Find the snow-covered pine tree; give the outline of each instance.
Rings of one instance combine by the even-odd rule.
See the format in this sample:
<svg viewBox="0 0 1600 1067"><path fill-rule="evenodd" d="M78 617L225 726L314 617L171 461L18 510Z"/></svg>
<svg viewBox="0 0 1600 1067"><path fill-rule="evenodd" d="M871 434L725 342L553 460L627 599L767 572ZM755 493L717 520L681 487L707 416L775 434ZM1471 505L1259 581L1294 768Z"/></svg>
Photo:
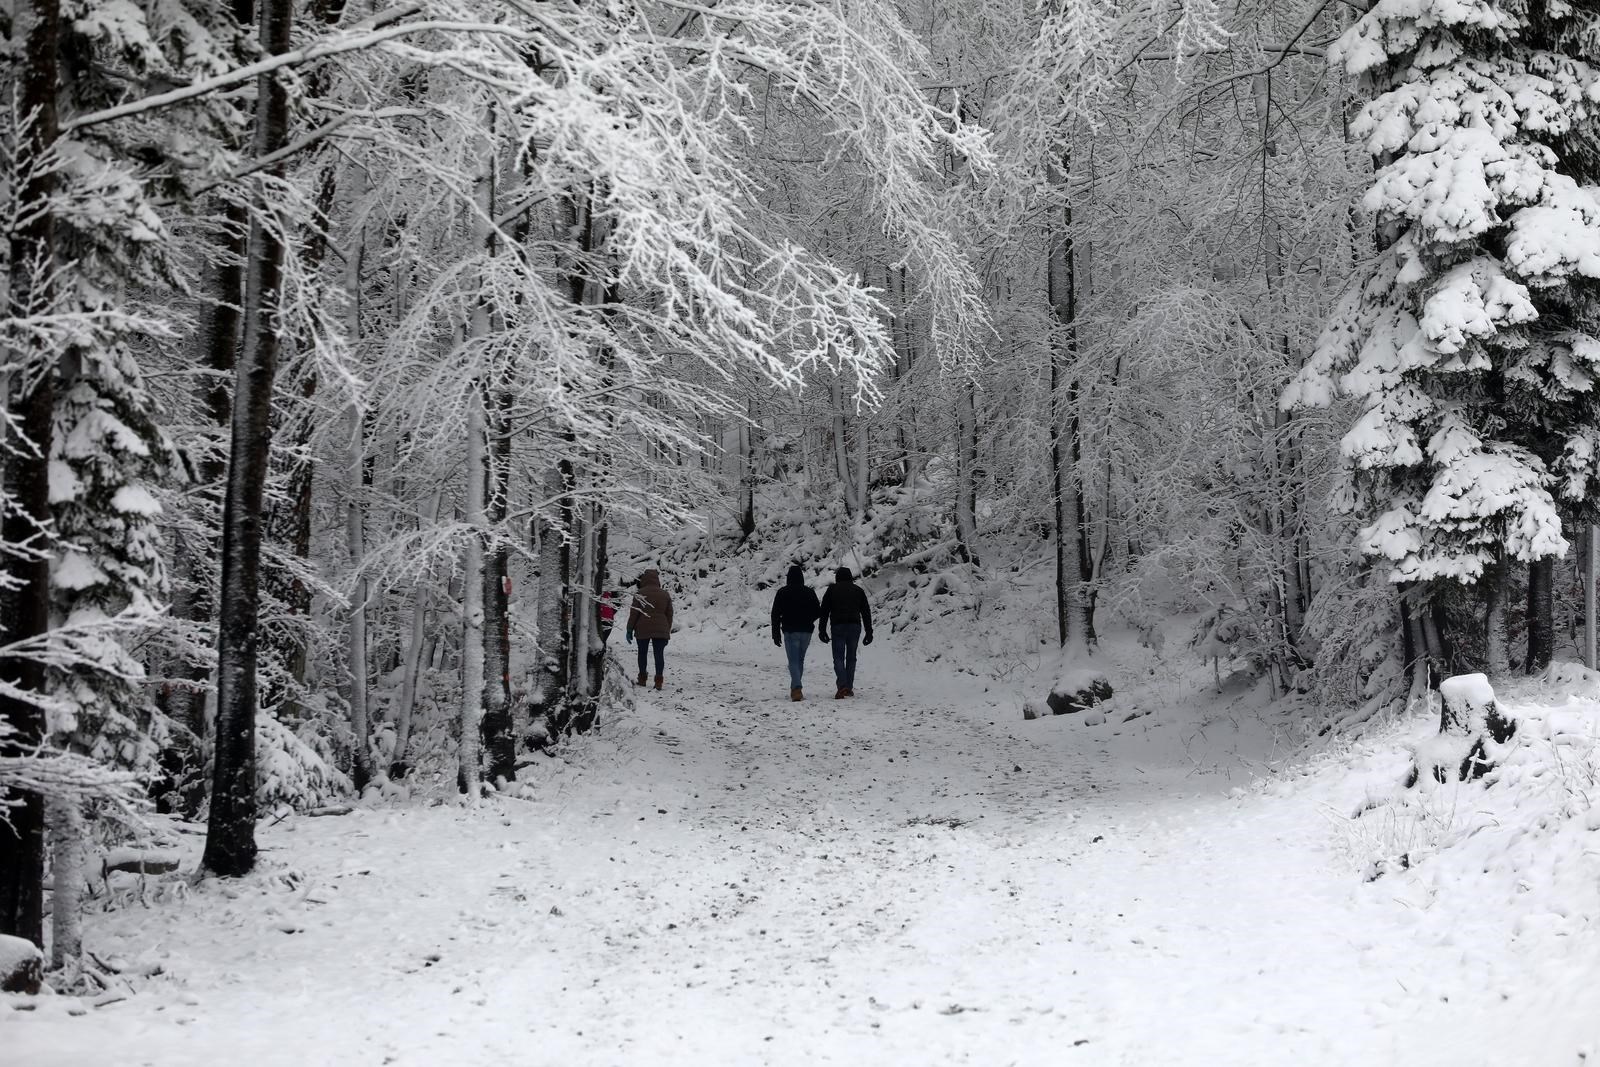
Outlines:
<svg viewBox="0 0 1600 1067"><path fill-rule="evenodd" d="M1600 104L1600 15L1592 6L1557 0L1380 0L1336 42L1329 60L1364 79L1373 96L1350 126L1379 164L1363 205L1377 224L1381 250L1327 324L1311 359L1281 398L1286 409L1329 405L1337 396L1355 399L1361 411L1340 445L1345 469L1336 503L1371 519L1359 534L1362 552L1390 561L1392 582L1474 581L1505 559L1537 563L1566 553L1558 496L1573 504L1592 498L1600 469L1600 227L1595 120Z"/></svg>
<svg viewBox="0 0 1600 1067"><path fill-rule="evenodd" d="M187 113L105 128L80 128L79 117L117 99L129 83L199 78L215 70L223 41L208 27L222 23L218 10L199 2L191 8L162 4L159 13L134 4L113 13L91 4L38 5L24 22L47 35L27 44L28 73L19 96L6 101L3 215L21 221L4 257L13 300L6 314L6 378L19 389L8 398L12 476L28 487L7 517L8 554L27 572L25 584L13 583L6 621L10 661L32 660L31 668L8 676L47 717L43 740L148 779L164 731L142 688L143 668L126 641L160 614L166 584L153 487L173 459L173 449L154 420L155 403L143 387L136 351L173 336L160 314L179 287L165 225L151 202L151 180L169 180L198 154L195 140L208 124ZM56 792L58 832L81 833L80 796ZM26 536L34 550L16 554L17 532L42 519L46 524ZM81 842L57 840L58 854L74 851ZM174 135L174 119L184 120L185 135ZM74 904L57 900L57 919Z"/></svg>

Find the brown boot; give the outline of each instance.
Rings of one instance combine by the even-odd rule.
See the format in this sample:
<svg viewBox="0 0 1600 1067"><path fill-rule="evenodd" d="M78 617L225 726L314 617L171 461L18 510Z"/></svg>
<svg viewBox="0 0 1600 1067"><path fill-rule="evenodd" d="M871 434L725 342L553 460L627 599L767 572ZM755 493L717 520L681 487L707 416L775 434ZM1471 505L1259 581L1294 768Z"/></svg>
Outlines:
<svg viewBox="0 0 1600 1067"><path fill-rule="evenodd" d="M836 691L834 699L842 699L849 695L848 690L843 687L839 687Z"/></svg>
<svg viewBox="0 0 1600 1067"><path fill-rule="evenodd" d="M636 680L636 685L642 687L647 684L647 676L645 672L640 672Z"/></svg>
<svg viewBox="0 0 1600 1067"><path fill-rule="evenodd" d="M654 680L654 688L657 690L661 690L663 686L664 676L661 674L656 674Z"/></svg>
<svg viewBox="0 0 1600 1067"><path fill-rule="evenodd" d="M798 702L803 700L803 692L801 688L796 687L791 689L790 694L791 701Z"/></svg>

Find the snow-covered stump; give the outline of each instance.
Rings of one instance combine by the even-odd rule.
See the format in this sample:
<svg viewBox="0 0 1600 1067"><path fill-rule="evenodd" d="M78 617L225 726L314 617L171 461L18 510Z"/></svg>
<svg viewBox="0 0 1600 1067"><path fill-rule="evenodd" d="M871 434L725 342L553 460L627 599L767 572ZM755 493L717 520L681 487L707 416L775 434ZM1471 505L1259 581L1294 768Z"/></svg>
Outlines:
<svg viewBox="0 0 1600 1067"><path fill-rule="evenodd" d="M33 995L39 993L42 983L44 959L41 950L30 941L23 938L7 935L0 935L0 992Z"/></svg>
<svg viewBox="0 0 1600 1067"><path fill-rule="evenodd" d="M1053 684L1045 703L1052 715L1068 715L1083 712L1112 698L1114 690L1106 674L1094 668L1076 668L1063 673ZM1031 702L1024 705L1023 713L1026 720L1041 717L1043 712L1035 703Z"/></svg>
<svg viewBox="0 0 1600 1067"><path fill-rule="evenodd" d="M1413 770L1405 785L1413 786L1425 775L1438 782L1476 780L1494 768L1506 744L1514 737L1518 724L1499 709L1492 686L1484 674L1477 673L1450 677L1440 684L1442 703L1439 735L1417 749Z"/></svg>

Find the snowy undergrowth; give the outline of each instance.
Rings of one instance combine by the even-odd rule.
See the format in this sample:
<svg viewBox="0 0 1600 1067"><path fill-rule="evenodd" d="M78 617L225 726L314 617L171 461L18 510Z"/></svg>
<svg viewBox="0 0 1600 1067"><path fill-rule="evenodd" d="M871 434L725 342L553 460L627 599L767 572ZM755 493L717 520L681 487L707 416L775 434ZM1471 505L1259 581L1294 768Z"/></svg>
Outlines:
<svg viewBox="0 0 1600 1067"><path fill-rule="evenodd" d="M1426 708L1314 762L1335 777L1329 814L1341 853L1352 872L1373 884L1373 893L1445 916L1466 910L1503 919L1499 934L1562 936L1600 929L1600 683L1584 669L1562 663L1539 679L1505 685L1499 694L1502 708L1518 721L1518 730L1500 764L1480 781L1436 783L1425 777L1413 788L1403 788L1415 751L1428 745L1439 730L1437 710Z"/></svg>

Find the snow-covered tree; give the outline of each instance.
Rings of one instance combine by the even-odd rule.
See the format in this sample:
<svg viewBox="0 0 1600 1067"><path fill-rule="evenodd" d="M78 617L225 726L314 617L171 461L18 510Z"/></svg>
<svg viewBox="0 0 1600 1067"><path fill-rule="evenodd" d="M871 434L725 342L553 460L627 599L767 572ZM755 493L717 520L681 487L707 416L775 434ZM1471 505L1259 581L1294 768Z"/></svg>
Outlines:
<svg viewBox="0 0 1600 1067"><path fill-rule="evenodd" d="M1360 414L1340 443L1347 475L1338 500L1369 518L1359 537L1363 552L1389 561L1392 582L1474 581L1505 558L1535 563L1566 552L1559 502L1584 503L1600 485L1600 396L1600 192L1595 122L1600 102L1600 15L1589 5L1554 0L1378 0L1331 48L1331 61L1364 78L1373 95L1350 125L1379 165L1362 205L1377 224L1382 250L1328 322L1314 355L1281 399L1286 409L1327 405L1340 396L1355 399Z"/></svg>

